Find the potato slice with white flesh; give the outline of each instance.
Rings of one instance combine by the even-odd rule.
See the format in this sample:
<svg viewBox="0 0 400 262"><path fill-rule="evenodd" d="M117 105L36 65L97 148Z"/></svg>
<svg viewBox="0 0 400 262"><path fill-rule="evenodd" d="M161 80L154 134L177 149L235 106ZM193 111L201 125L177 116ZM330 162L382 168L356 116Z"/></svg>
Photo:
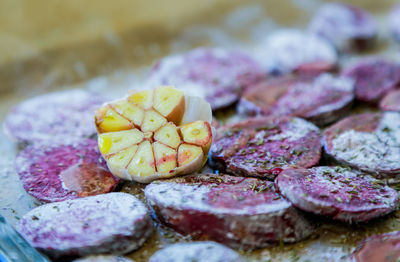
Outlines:
<svg viewBox="0 0 400 262"><path fill-rule="evenodd" d="M212 118L211 107L203 98L187 96L181 91L171 86L163 86L152 90L146 90L133 93L122 99L103 105L96 113L95 122L99 133L98 140L99 148L111 172L118 177L143 183L148 183L156 179L197 172L203 166L207 159L207 155L212 141L213 131L210 125Z"/></svg>

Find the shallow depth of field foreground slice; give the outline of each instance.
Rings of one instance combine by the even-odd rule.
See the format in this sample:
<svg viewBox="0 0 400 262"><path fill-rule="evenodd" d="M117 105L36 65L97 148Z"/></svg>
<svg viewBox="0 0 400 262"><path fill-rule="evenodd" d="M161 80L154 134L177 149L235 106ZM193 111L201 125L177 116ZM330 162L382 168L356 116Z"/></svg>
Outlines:
<svg viewBox="0 0 400 262"><path fill-rule="evenodd" d="M34 247L53 258L66 257L72 256L72 257L106 253L119 255L127 253L140 247L153 232L153 223L144 204L134 196L126 193L115 192L106 194L42 205L32 210L22 217L17 226L18 232Z"/></svg>
<svg viewBox="0 0 400 262"><path fill-rule="evenodd" d="M158 178L165 178L183 174L188 174L199 170L206 162L209 149L211 145L213 134L211 124L212 118L211 107L206 101L199 97L185 96L183 92L173 87L165 86L150 90L139 91L124 98L104 105L97 110L95 119L97 128L99 133L98 140L100 151L105 159L110 170L113 174L121 178L146 183Z"/></svg>
<svg viewBox="0 0 400 262"><path fill-rule="evenodd" d="M202 239L210 239L234 248L253 249L268 246L272 243L277 243L281 241L291 243L304 239L312 233L314 228L301 212L277 193L272 182L253 178L238 177L220 174L197 174L167 180L155 181L146 187L145 192L146 199L160 221L180 233Z"/></svg>

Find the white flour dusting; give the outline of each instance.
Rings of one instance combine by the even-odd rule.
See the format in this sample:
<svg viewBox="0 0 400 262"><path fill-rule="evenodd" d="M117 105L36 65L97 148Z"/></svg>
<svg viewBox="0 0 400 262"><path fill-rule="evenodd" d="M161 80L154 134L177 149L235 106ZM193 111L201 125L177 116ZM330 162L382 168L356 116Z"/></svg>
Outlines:
<svg viewBox="0 0 400 262"><path fill-rule="evenodd" d="M370 133L364 132L358 132L353 130L349 130L342 133L332 141L332 153L337 158L345 161L352 165L358 166L360 169L368 171L390 171L396 169L400 169L400 113L388 112L384 114L376 131Z"/></svg>
<svg viewBox="0 0 400 262"><path fill-rule="evenodd" d="M300 118L294 118L293 117L286 128L285 127L282 133L275 135L269 137L268 140L277 141L288 139L288 141L295 141L303 138L309 134L311 132L319 132L319 129L313 124L307 121Z"/></svg>
<svg viewBox="0 0 400 262"><path fill-rule="evenodd" d="M282 73L290 72L301 64L319 61L329 62L335 64L337 60L337 54L334 48L330 43L323 39L310 34L304 33L298 30L290 29L278 31L272 34L257 48L254 57L258 59L261 64L270 72L277 70Z"/></svg>

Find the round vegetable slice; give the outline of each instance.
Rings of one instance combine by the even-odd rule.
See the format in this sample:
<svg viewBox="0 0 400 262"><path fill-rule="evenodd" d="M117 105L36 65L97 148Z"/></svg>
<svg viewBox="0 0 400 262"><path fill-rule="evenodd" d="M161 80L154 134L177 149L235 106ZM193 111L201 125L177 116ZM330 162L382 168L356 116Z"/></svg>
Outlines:
<svg viewBox="0 0 400 262"><path fill-rule="evenodd" d="M320 215L329 216L336 220L344 221L350 223L367 221L389 213L396 209L398 202L397 192L382 182L366 174L340 167L331 167L321 166L308 169L288 169L279 174L275 181L278 189L282 195L286 197L293 205L305 211Z"/></svg>
<svg viewBox="0 0 400 262"><path fill-rule="evenodd" d="M344 119L331 126L325 130L323 138L324 149L327 154L338 162L349 165L363 171L368 172L379 178L388 178L391 182L395 182L400 171L400 113L394 112L386 112L382 113L364 113L351 116Z"/></svg>
<svg viewBox="0 0 400 262"><path fill-rule="evenodd" d="M400 257L400 231L395 231L397 232L392 232L378 235L374 235L370 237L363 240L362 242L352 254L351 258L358 262L374 262L378 261L387 262L397 262Z"/></svg>
<svg viewBox="0 0 400 262"><path fill-rule="evenodd" d="M315 13L309 25L309 31L325 38L333 43L338 50L347 52L354 50L365 50L373 44L377 34L377 26L375 21L371 14L364 10L348 4L340 3L326 3Z"/></svg>
<svg viewBox="0 0 400 262"><path fill-rule="evenodd" d="M315 78L302 76L293 77L289 76L277 77L258 84L244 92L238 105L238 112L248 115L262 115L285 116L285 115L302 117L318 125L325 125L336 120L345 114L351 106L354 98L354 88L353 81L345 77L334 77L328 74L324 74Z"/></svg>
<svg viewBox="0 0 400 262"><path fill-rule="evenodd" d="M213 240L234 248L253 249L267 246L280 241L291 243L308 237L313 231L313 227L300 211L295 208L278 194L272 182L254 178L235 177L223 174L197 174L167 180L155 181L145 188L145 195L148 203L154 211L157 217L161 222L183 234L192 236L196 238Z"/></svg>
<svg viewBox="0 0 400 262"><path fill-rule="evenodd" d="M27 147L17 155L15 162L16 169L24 188L29 194L38 199L45 202L53 202L84 197L106 193L114 190L118 184L119 180L111 174L102 158L97 146L96 140L86 139L81 139L71 143L49 145L47 144L35 144Z"/></svg>
<svg viewBox="0 0 400 262"><path fill-rule="evenodd" d="M185 96L182 91L170 86L164 86L151 90L147 90L136 92L124 98L104 105L97 110L95 119L98 132L98 143L100 151L105 159L110 170L114 175L126 179L146 183L158 178L165 178L183 174L187 174L197 171L205 164L213 135L211 124L212 119L210 106L204 99L197 97Z"/></svg>
<svg viewBox="0 0 400 262"><path fill-rule="evenodd" d="M135 197L126 193L115 192L111 193L43 205L32 210L23 216L17 225L16 230L34 247L55 259L63 257L72 257L106 253L119 255L127 253L140 247L153 232L153 223L147 209L143 203Z"/></svg>
<svg viewBox="0 0 400 262"><path fill-rule="evenodd" d="M259 118L251 118L247 120L233 124L229 124L217 129L217 135L210 151L211 160L210 164L220 170L232 174L242 176L252 176L273 179L283 170L292 167L310 167L315 166L319 162L321 155L321 143L319 128L307 121L296 117L261 117Z"/></svg>
<svg viewBox="0 0 400 262"><path fill-rule="evenodd" d="M356 99L365 102L374 103L378 103L385 94L394 89L400 84L400 64L379 59L369 59L355 64L345 69L342 74L343 75L355 80L355 91Z"/></svg>
<svg viewBox="0 0 400 262"><path fill-rule="evenodd" d="M245 262L238 253L231 249L220 244L210 241L201 241L203 242L182 243L174 244L166 247L161 250L157 251L149 260L149 262L185 262L189 261L204 262Z"/></svg>
<svg viewBox="0 0 400 262"><path fill-rule="evenodd" d="M57 92L38 96L25 101L13 107L6 117L4 125L6 133L20 142L41 142L51 140L57 142L71 140L82 137L87 138L96 134L96 128L92 120L96 109L105 101L104 98L94 93L83 90L77 89L72 90Z"/></svg>

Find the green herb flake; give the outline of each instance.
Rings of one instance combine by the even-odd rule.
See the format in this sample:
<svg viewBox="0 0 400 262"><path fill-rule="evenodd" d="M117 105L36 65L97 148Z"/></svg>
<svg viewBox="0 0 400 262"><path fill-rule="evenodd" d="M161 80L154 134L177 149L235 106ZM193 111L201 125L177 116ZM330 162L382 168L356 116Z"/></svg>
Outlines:
<svg viewBox="0 0 400 262"><path fill-rule="evenodd" d="M251 148L247 151L249 151L249 153L255 153L257 150L255 148Z"/></svg>
<svg viewBox="0 0 400 262"><path fill-rule="evenodd" d="M263 138L259 138L256 143L256 145L260 146L261 145L264 143L264 139Z"/></svg>
<svg viewBox="0 0 400 262"><path fill-rule="evenodd" d="M335 198L338 202L343 203L343 200L338 196L335 197Z"/></svg>

